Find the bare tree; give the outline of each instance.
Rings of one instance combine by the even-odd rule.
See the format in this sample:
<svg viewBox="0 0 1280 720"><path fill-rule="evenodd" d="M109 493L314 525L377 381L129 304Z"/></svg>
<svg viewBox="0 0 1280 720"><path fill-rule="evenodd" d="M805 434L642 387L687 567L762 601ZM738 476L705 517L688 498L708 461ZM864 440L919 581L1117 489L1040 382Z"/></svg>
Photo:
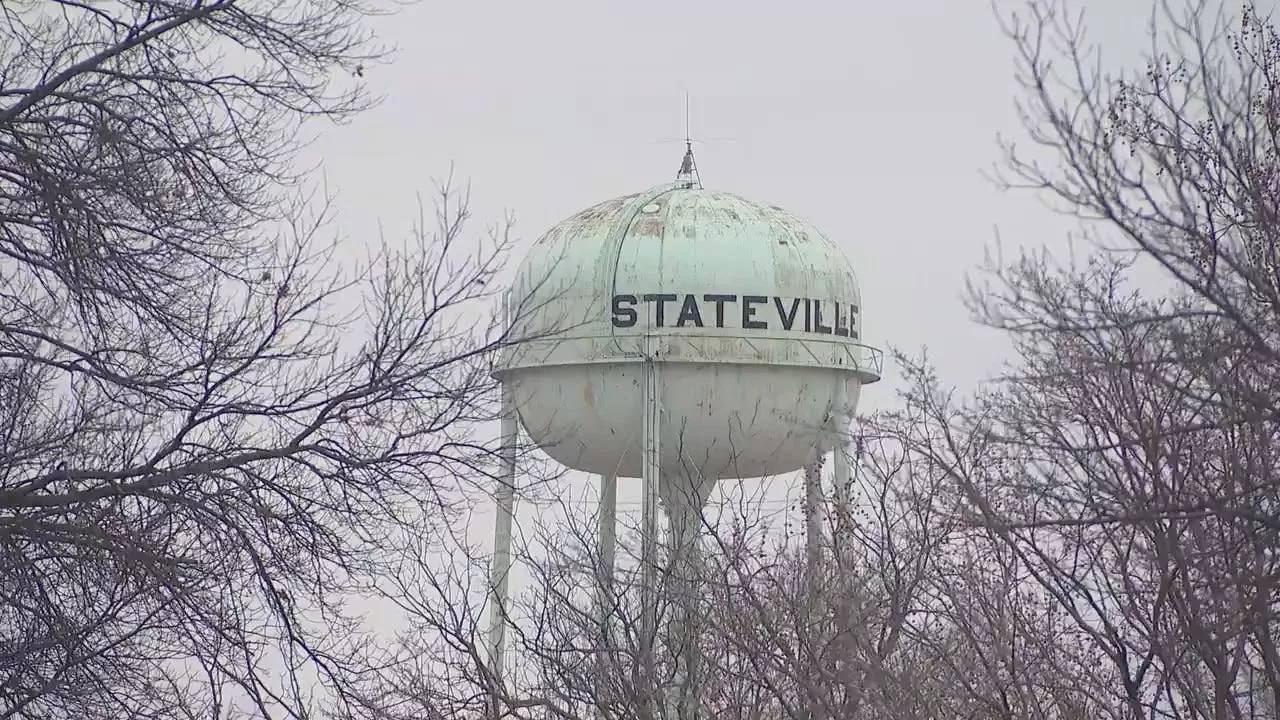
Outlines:
<svg viewBox="0 0 1280 720"><path fill-rule="evenodd" d="M973 518L1007 549L1002 571L1011 600L1031 594L1057 637L1053 647L1074 646L1073 654L1099 666L1114 682L1093 684L1098 714L1127 718L1274 718L1277 557L1275 532L1256 520L1205 510L1173 512L1169 508L1205 504L1249 477L1269 478L1247 459L1272 452L1274 438L1186 404L1177 389L1149 377L1154 365L1167 364L1171 379L1177 376L1174 361L1152 359L1170 351L1170 344L1144 324L1125 344L1105 330L1088 343L1077 330L1031 333L1019 340L1021 359L1017 374L967 406L953 404L922 380L913 398L922 412L914 419L899 418L898 431L921 461L945 469L965 497ZM1005 646L1006 662L1027 639L1014 637L983 645L988 653ZM1033 644L1021 653L1023 660L1042 657Z"/></svg>
<svg viewBox="0 0 1280 720"><path fill-rule="evenodd" d="M993 718L1092 718L1111 679L1069 636L1072 627L1047 594L1014 589L1017 564L1004 546L958 522L950 474L904 451L890 418L867 424L857 480L826 525L824 559L817 581L808 576L803 532L764 496L740 494L728 486L704 514L704 551L691 580L672 577L675 567L664 564L657 594L662 619L681 611L697 619L683 637L655 637L659 658L654 675L645 674L636 529L621 534L618 566L611 576L600 562L596 517L570 506L540 524L524 515L525 539L520 556L529 576L509 608L515 640L509 676L495 678L484 647L480 614L485 589L474 584L486 575L483 552L474 552L474 569L461 574L455 566L401 580L391 591L411 620L406 639L421 664L387 690L402 701L402 716L483 716L486 697L498 695L503 717L564 720L705 717L745 720L804 720L869 717L918 720L946 717ZM675 654L692 642L699 649L694 680L697 714L678 715L678 707L662 699L674 697ZM444 693L431 678L450 676L453 694Z"/></svg>
<svg viewBox="0 0 1280 720"><path fill-rule="evenodd" d="M294 164L307 117L341 120L369 105L361 77L381 55L360 24L376 5L352 0L263 2L139 0L99 3L41 0L0 6L0 677L0 719L213 718L375 714L379 698L368 694L388 659L353 601L396 559L398 545L451 518L457 485L490 474L492 450L471 433L495 413L490 352L502 338L482 320L493 310L486 293L508 242L502 228L476 243L465 237L466 196L445 185L435 210L405 244L383 241L356 255L325 237L325 204L304 193Z"/></svg>
<svg viewBox="0 0 1280 720"><path fill-rule="evenodd" d="M1004 178L1010 186L1029 185L1081 219L1080 242L994 261L988 283L973 285L973 305L979 319L1010 334L1018 358L998 381L969 402L955 402L939 389L925 366L910 364L914 385L895 430L913 455L949 474L972 515L1006 550L1019 587L1048 595L1084 655L1105 666L1115 682L1096 688L1097 712L1124 718L1275 718L1280 698L1280 616L1280 485L1276 480L1277 426L1276 204L1277 32L1250 5L1233 18L1202 2L1183 8L1157 3L1147 67L1138 73L1104 73L1087 41L1080 18L1056 0L1030 0L1004 24L1019 56L1023 117L1036 149L1007 148Z"/></svg>

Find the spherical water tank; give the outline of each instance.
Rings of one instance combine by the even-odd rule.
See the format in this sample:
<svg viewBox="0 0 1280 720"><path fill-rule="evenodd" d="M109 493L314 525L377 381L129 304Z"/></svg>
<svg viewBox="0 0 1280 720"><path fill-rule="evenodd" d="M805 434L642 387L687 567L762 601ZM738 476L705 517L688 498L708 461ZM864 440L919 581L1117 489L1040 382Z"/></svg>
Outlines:
<svg viewBox="0 0 1280 720"><path fill-rule="evenodd" d="M502 359L499 375L513 393L520 420L533 440L560 464L589 473L640 477L644 363L658 363L661 471L708 478L757 477L799 470L806 464L835 412L852 412L862 385L880 379L880 354L862 344L860 290L845 254L825 234L788 212L729 194L676 183L600 203L558 224L537 241L517 271L509 298L513 342Z"/></svg>

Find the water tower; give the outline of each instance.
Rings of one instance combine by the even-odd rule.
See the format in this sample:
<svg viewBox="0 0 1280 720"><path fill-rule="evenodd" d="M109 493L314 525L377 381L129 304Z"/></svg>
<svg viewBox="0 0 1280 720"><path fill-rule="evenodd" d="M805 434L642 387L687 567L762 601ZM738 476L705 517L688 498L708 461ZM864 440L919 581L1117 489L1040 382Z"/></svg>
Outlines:
<svg viewBox="0 0 1280 720"><path fill-rule="evenodd" d="M508 411L503 430L512 475L517 418L532 440L559 464L601 477L600 540L605 568L613 568L617 478L638 478L642 485L643 568L642 602L652 631L658 508L667 516L671 557L686 557L695 547L703 505L716 482L726 479L764 477L805 470L811 555L819 550L820 459L843 441L862 386L880 379L881 353L862 344L860 290L849 261L838 246L813 226L782 209L702 187L688 148L675 182L597 204L559 223L537 241L518 269L506 303L513 343L503 357L499 374ZM499 608L506 600L514 480L512 476L500 491L494 558L490 658L501 673L505 623ZM836 483L848 480L847 452L835 452ZM670 633L681 634L678 617Z"/></svg>

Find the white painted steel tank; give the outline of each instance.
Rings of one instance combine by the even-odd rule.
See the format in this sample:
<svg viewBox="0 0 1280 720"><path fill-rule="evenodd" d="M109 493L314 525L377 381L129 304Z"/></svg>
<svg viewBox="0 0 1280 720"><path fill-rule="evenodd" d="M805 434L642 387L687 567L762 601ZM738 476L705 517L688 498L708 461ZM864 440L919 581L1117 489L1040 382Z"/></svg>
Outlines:
<svg viewBox="0 0 1280 720"><path fill-rule="evenodd" d="M511 290L512 332L517 341L503 357L500 375L512 393L519 417L530 436L557 462L579 471L623 477L640 477L643 369L646 357L660 364L660 465L662 472L707 478L747 478L797 471L809 461L834 413L851 414L863 385L880 379L880 353L862 344L860 288L844 252L820 231L786 210L677 182L604 202L562 221L538 240L519 268Z"/></svg>

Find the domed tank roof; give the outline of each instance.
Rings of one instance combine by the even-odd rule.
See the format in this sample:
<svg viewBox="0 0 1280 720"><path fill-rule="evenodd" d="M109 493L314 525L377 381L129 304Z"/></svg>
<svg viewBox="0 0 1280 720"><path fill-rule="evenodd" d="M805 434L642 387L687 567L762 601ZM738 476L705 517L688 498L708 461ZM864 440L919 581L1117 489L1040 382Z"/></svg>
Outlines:
<svg viewBox="0 0 1280 720"><path fill-rule="evenodd" d="M855 274L842 250L815 226L779 207L747 200L737 195L678 182L596 204L557 224L534 244L518 270L512 289L515 337L551 342L537 353L526 343L507 356L504 368L551 362L634 360L644 354L639 341L646 335L661 336L665 359L698 362L758 362L836 367L856 372L863 384L879 379L878 356L861 344L860 292ZM591 340L590 347L563 344L570 339Z"/></svg>
<svg viewBox="0 0 1280 720"><path fill-rule="evenodd" d="M536 242L525 261L525 270L534 270L535 264L595 261L599 251L611 256L612 244L624 244L635 250L619 256L620 271L638 280L645 276L654 281L678 278L683 261L699 260L698 268L683 267L683 271L729 277L745 275L759 280L759 273L785 272L808 264L814 279L838 283L841 293L858 285L848 262L840 249L812 225L779 207L753 202L731 193L697 188L663 187L615 198L581 211L556 225Z"/></svg>

